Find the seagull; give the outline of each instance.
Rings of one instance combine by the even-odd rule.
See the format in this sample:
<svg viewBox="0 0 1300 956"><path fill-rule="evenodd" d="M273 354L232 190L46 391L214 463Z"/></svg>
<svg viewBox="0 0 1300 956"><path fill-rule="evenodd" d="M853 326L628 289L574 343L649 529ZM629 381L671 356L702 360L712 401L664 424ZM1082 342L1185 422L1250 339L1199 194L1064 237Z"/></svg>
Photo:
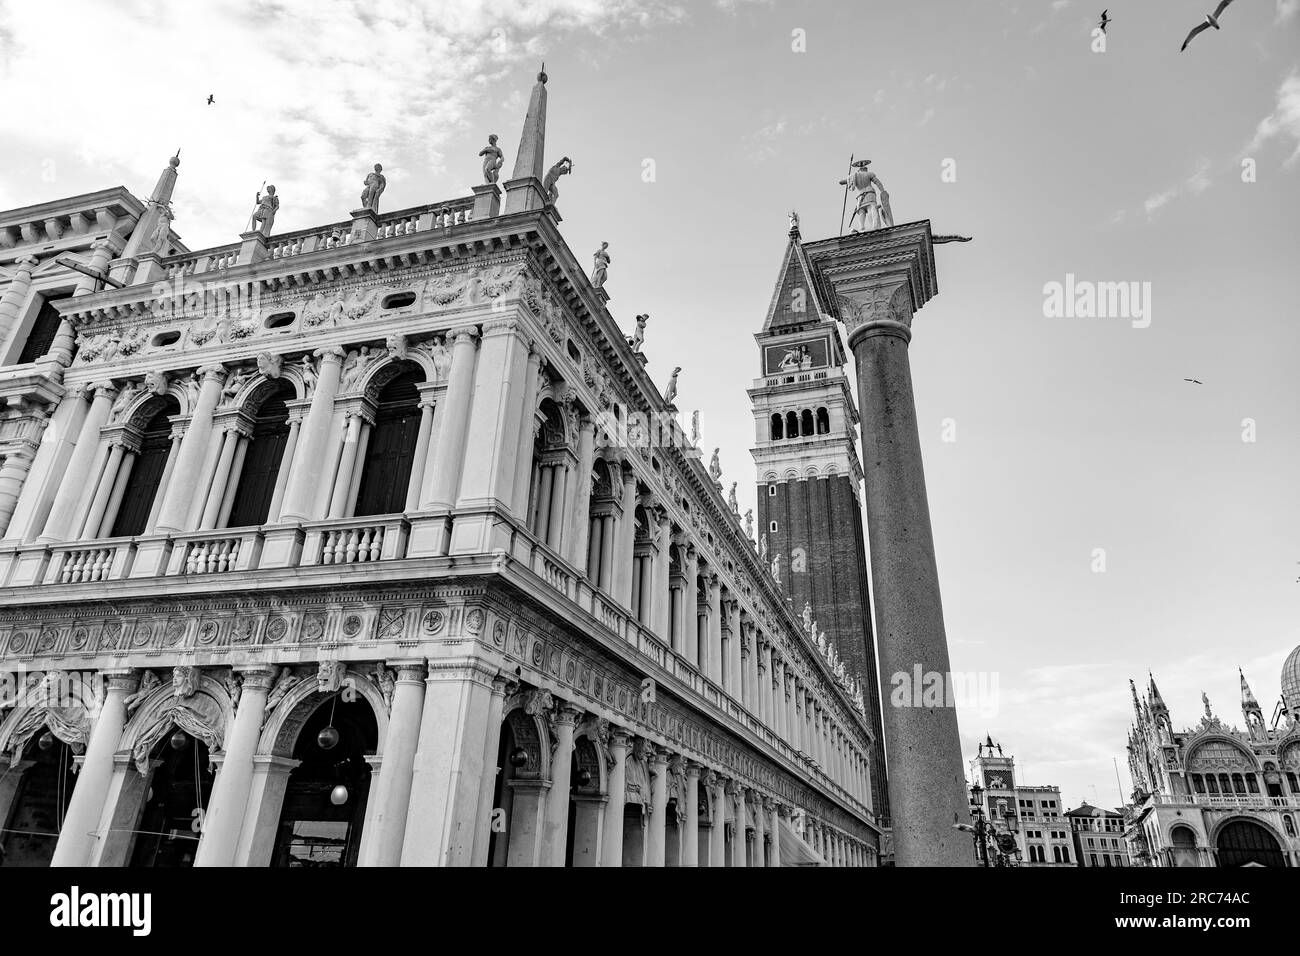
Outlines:
<svg viewBox="0 0 1300 956"><path fill-rule="evenodd" d="M207 105L214 105L215 100L214 99L214 95L210 94L207 99Z"/></svg>
<svg viewBox="0 0 1300 956"><path fill-rule="evenodd" d="M1200 33L1211 27L1217 30L1221 29L1218 19L1233 0L1220 0L1214 13L1206 15L1205 22L1199 24L1190 31L1183 43L1180 52L1186 49L1191 40Z"/></svg>
<svg viewBox="0 0 1300 956"><path fill-rule="evenodd" d="M1112 19L1108 15L1108 9L1104 9L1100 19L1099 27L1104 34L1108 25Z"/></svg>
<svg viewBox="0 0 1300 956"><path fill-rule="evenodd" d="M1200 381L1192 378L1186 378L1182 381L1186 382L1199 385L1204 384Z"/></svg>

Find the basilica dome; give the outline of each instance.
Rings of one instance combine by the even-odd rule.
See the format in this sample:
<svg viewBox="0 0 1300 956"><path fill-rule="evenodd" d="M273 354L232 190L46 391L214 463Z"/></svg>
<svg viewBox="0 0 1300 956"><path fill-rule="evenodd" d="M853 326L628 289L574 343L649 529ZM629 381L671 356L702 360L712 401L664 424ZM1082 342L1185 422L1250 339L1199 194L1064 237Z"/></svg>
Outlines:
<svg viewBox="0 0 1300 956"><path fill-rule="evenodd" d="M1283 700L1290 714L1300 716L1300 646L1297 646L1287 658L1282 667L1280 677L1280 684Z"/></svg>

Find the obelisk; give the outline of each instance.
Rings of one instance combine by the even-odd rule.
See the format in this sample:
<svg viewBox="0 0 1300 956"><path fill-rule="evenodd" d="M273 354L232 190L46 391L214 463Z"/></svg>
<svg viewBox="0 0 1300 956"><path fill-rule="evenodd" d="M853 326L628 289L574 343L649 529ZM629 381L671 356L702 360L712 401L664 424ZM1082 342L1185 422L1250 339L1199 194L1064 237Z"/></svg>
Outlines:
<svg viewBox="0 0 1300 956"><path fill-rule="evenodd" d="M898 866L974 866L970 837L953 824L968 822L970 815L955 708L949 705L950 669L910 369L909 350L913 314L938 291L929 221L881 228L805 245L805 251L834 292L857 368L866 507L877 637L895 861ZM912 685L920 674L931 693Z"/></svg>

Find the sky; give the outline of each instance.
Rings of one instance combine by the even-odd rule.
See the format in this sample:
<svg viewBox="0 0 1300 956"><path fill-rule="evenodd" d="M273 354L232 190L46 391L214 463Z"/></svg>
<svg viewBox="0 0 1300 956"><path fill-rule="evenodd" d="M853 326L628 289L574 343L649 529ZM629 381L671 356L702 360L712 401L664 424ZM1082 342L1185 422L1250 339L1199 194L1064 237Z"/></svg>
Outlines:
<svg viewBox="0 0 1300 956"><path fill-rule="evenodd" d="M610 309L627 330L646 311L648 369L660 384L681 364L679 406L701 410L705 446L720 446L725 481L741 480L741 512L754 504L753 420L745 392L759 372L756 344L795 209L806 241L838 233L848 155L871 158L899 222L930 218L935 232L972 234L974 241L937 248L939 294L916 315L910 354L953 668L984 676L993 693L958 712L966 759L987 732L1017 757L1023 783L1060 785L1065 802L1116 805L1130 787L1123 749L1132 712L1128 684L1153 671L1179 728L1199 721L1204 690L1222 719L1240 724L1238 666L1271 714L1282 660L1299 642L1300 307L1300 0L1238 0L1181 54L1182 40L1210 2L1112 0L1105 52L1093 50L1097 10L1077 0L877 3L621 0L403 2L399 0L62 1L0 0L0 209L123 184L146 197L169 155L182 148L175 228L191 249L236 242L263 181L278 185L277 233L347 219L373 162L384 163L386 211L469 195L488 133L498 132L511 170L530 86L543 58L549 78L548 163L571 155L575 172L560 181L561 231L581 262L608 240ZM1151 283L1147 317L1048 317L1043 287L1070 274L1083 281Z"/></svg>

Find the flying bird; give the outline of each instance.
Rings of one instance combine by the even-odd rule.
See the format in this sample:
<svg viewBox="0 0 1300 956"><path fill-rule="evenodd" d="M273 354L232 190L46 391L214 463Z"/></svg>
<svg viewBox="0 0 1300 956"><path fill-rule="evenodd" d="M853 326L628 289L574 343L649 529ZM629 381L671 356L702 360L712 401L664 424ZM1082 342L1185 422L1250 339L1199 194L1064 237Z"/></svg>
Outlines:
<svg viewBox="0 0 1300 956"><path fill-rule="evenodd" d="M1207 14L1204 22L1199 24L1190 31L1183 43L1180 52L1186 49L1191 40L1200 33L1212 27L1217 30L1221 29L1218 19L1233 0L1221 0L1213 14Z"/></svg>
<svg viewBox="0 0 1300 956"><path fill-rule="evenodd" d="M1182 381L1199 385L1204 384L1200 381L1192 378L1186 378Z"/></svg>
<svg viewBox="0 0 1300 956"><path fill-rule="evenodd" d="M1099 27L1104 34L1108 25L1112 19L1108 15L1108 9L1104 9L1100 19Z"/></svg>
<svg viewBox="0 0 1300 956"><path fill-rule="evenodd" d="M207 99L207 105L214 105L215 100L214 99L214 95L210 94Z"/></svg>

